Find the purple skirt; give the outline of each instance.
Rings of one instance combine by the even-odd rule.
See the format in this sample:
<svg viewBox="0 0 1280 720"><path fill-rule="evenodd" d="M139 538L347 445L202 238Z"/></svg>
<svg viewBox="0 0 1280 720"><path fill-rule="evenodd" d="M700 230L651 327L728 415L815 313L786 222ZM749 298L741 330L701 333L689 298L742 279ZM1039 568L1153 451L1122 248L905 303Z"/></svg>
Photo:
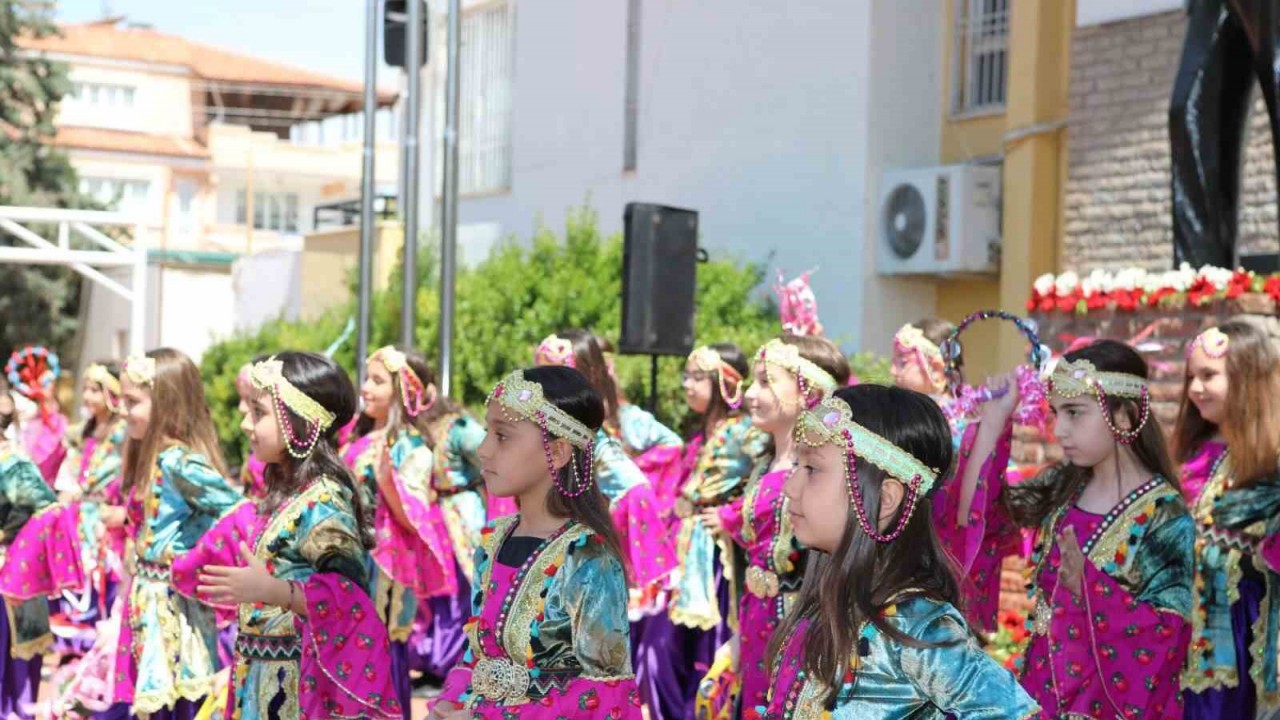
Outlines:
<svg viewBox="0 0 1280 720"><path fill-rule="evenodd" d="M0 717L30 720L34 716L41 675L42 657L38 655L30 660L19 660L12 657L11 653L12 641L7 608L0 612L0 640L4 649L4 660L0 668Z"/></svg>
<svg viewBox="0 0 1280 720"><path fill-rule="evenodd" d="M449 672L461 659L468 641L463 628L471 613L470 595L472 590L461 569L457 568L458 590L453 596L433 598L419 604L419 615L407 647L409 669L422 672L428 681L440 685Z"/></svg>
<svg viewBox="0 0 1280 720"><path fill-rule="evenodd" d="M1255 718L1257 704L1257 688L1249 672L1252 662L1249 647L1253 639L1252 627L1259 614L1260 604L1265 592L1263 581L1256 576L1247 575L1241 580L1239 600L1231 606L1231 615L1235 653L1241 663L1238 669L1239 685L1233 688L1211 689L1201 693L1183 692L1185 720L1218 720L1228 718Z"/></svg>
<svg viewBox="0 0 1280 720"><path fill-rule="evenodd" d="M644 618L632 625L632 645L633 665L641 698L649 708L649 720L694 720L695 704L700 683L713 664L716 650L731 638L732 633L725 621L712 630L705 631L674 624L666 612ZM728 618L731 611L729 587L718 559L715 565L719 605L722 618Z"/></svg>

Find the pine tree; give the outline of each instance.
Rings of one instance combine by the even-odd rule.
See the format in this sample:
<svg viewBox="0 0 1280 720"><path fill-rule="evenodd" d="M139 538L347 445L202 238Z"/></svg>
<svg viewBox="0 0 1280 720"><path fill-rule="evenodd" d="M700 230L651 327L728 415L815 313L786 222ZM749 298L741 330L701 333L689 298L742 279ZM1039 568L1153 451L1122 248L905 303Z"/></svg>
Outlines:
<svg viewBox="0 0 1280 720"><path fill-rule="evenodd" d="M0 205L27 205L49 207L84 207L88 204L79 196L76 175L66 155L51 146L57 105L70 88L65 65L22 52L18 40L23 37L45 37L57 31L52 19L54 3L35 0L0 0ZM80 276L65 267L0 264L0 350L6 357L10 348L27 343L45 344L64 356L64 364L71 360L72 344L79 307ZM0 231L0 244L25 247L24 243Z"/></svg>

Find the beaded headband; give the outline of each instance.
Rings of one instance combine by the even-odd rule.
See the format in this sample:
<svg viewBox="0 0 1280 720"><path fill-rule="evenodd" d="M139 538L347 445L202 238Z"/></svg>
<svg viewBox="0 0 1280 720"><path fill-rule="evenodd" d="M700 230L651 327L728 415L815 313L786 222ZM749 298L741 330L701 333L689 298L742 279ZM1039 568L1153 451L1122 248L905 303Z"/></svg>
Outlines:
<svg viewBox="0 0 1280 720"><path fill-rule="evenodd" d="M1226 355L1229 349L1230 337L1215 325L1205 330L1195 337L1187 348L1186 355L1188 359L1197 347L1201 348L1205 355L1214 359L1220 359Z"/></svg>
<svg viewBox="0 0 1280 720"><path fill-rule="evenodd" d="M925 336L921 329L911 324L906 324L901 327L893 337L894 351L905 354L913 354L928 380L940 389L945 387L945 379L935 378L931 361L944 362L944 357L941 348Z"/></svg>
<svg viewBox="0 0 1280 720"><path fill-rule="evenodd" d="M797 441L812 447L835 445L843 447L846 460L845 471L847 488L852 506L864 532L879 542L889 542L897 538L905 528L920 497L927 495L937 481L939 470L928 467L908 452L853 420L850 405L833 396L826 398L813 408L801 413L796 424L795 434ZM868 516L858 480L856 462L859 457L871 463L906 486L905 507L894 530L888 534L881 534Z"/></svg>
<svg viewBox="0 0 1280 720"><path fill-rule="evenodd" d="M156 373L156 362L154 358L147 356L134 356L127 359L124 364L123 373L134 383L140 386L149 387L154 383Z"/></svg>
<svg viewBox="0 0 1280 720"><path fill-rule="evenodd" d="M701 346L694 350L689 356L688 360L701 371L717 373L720 392L728 405L735 410L741 406L744 389L742 381L742 375L731 365L723 360L719 352L708 346ZM726 386L727 382L735 383L734 393L729 393Z"/></svg>
<svg viewBox="0 0 1280 720"><path fill-rule="evenodd" d="M576 361L572 341L557 336L553 334L541 341L534 354L534 361L536 365L562 366L576 368Z"/></svg>
<svg viewBox="0 0 1280 720"><path fill-rule="evenodd" d="M531 422L540 427L545 457L550 474L558 490L567 497L576 497L584 493L590 486L593 479L593 461L596 436L587 426L546 399L541 385L525 379L523 371L517 369L496 385L486 401L486 405L496 402L506 419L513 422L522 420ZM567 489L562 485L551 454L550 437L564 439L583 452L583 461L580 468L577 462L571 462L574 484Z"/></svg>
<svg viewBox="0 0 1280 720"><path fill-rule="evenodd" d="M292 384L283 374L283 362L273 357L254 364L250 372L250 381L257 390L270 392L277 424L287 440L286 447L291 455L299 459L307 457L318 441L321 432L331 426L336 420L336 415ZM308 437L300 439L295 436L291 424L285 421L285 407L308 424Z"/></svg>
<svg viewBox="0 0 1280 720"><path fill-rule="evenodd" d="M385 346L372 353L366 362L381 361L390 373L399 374L403 406L410 417L416 417L434 405L436 399L434 395L429 402L425 400L426 388L423 382L409 364L405 353L392 346Z"/></svg>
<svg viewBox="0 0 1280 720"><path fill-rule="evenodd" d="M838 385L835 379L818 365L800 355L799 346L788 344L777 338L771 340L758 350L754 362L763 364L776 366L796 376L802 398L808 402L810 391L815 388L825 395L836 390Z"/></svg>
<svg viewBox="0 0 1280 720"><path fill-rule="evenodd" d="M104 365L94 363L88 366L85 371L85 379L99 385L106 393L108 407L113 410L120 410L122 389L119 379L110 372Z"/></svg>
<svg viewBox="0 0 1280 720"><path fill-rule="evenodd" d="M1051 371L1046 383L1049 393L1068 399L1092 394L1098 402L1104 418L1118 442L1127 445L1135 441L1150 417L1150 400L1149 387L1146 379L1132 374L1100 371L1088 360L1070 362L1060 358ZM1116 396L1140 401L1140 416L1138 426L1130 431L1121 430L1114 425L1107 403L1108 396Z"/></svg>

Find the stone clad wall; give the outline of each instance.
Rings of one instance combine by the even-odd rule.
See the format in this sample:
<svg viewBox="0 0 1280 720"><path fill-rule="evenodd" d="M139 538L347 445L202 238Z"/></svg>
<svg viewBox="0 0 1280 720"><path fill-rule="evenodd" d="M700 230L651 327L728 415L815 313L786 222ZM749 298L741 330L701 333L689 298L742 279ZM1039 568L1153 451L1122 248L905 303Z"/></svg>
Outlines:
<svg viewBox="0 0 1280 720"><path fill-rule="evenodd" d="M1172 265L1171 182L1168 113L1186 22L1181 10L1077 29L1073 36L1068 126L1068 165L1065 193L1061 271L1074 270L1083 274L1097 268L1117 269L1128 265L1162 270ZM1240 215L1240 246L1245 253L1276 251L1278 244L1274 159L1267 115L1260 93L1255 92L1245 164Z"/></svg>

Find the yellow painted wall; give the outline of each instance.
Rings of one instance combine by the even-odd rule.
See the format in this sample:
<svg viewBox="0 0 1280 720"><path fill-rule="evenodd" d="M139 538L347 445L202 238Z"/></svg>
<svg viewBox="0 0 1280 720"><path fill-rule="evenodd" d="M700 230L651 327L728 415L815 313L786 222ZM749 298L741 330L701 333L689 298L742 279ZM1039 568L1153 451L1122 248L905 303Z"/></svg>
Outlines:
<svg viewBox="0 0 1280 720"><path fill-rule="evenodd" d="M302 295L300 313L302 320L312 320L347 300L348 278L358 265L359 239L359 228L354 226L318 232L305 236L301 265L301 279ZM374 291L384 290L388 284L390 274L403 241L403 227L397 222L378 223L374 239L372 279Z"/></svg>
<svg viewBox="0 0 1280 720"><path fill-rule="evenodd" d="M1003 156L1003 254L1000 276L990 279L939 281L937 314L955 322L974 311L996 307L1022 314L1035 276L1056 270L1062 228L1061 213L1065 177L1066 129L1051 127L1067 118L1071 34L1074 26L1075 0L1020 0L1010 3L1008 83L1005 112L970 118L952 116L950 83L952 72L956 0L942 0L948 19L944 53L942 163L949 163ZM978 379L1000 368L1008 369L1025 357L1025 343L1015 331L988 322L965 334L966 363L969 379Z"/></svg>

